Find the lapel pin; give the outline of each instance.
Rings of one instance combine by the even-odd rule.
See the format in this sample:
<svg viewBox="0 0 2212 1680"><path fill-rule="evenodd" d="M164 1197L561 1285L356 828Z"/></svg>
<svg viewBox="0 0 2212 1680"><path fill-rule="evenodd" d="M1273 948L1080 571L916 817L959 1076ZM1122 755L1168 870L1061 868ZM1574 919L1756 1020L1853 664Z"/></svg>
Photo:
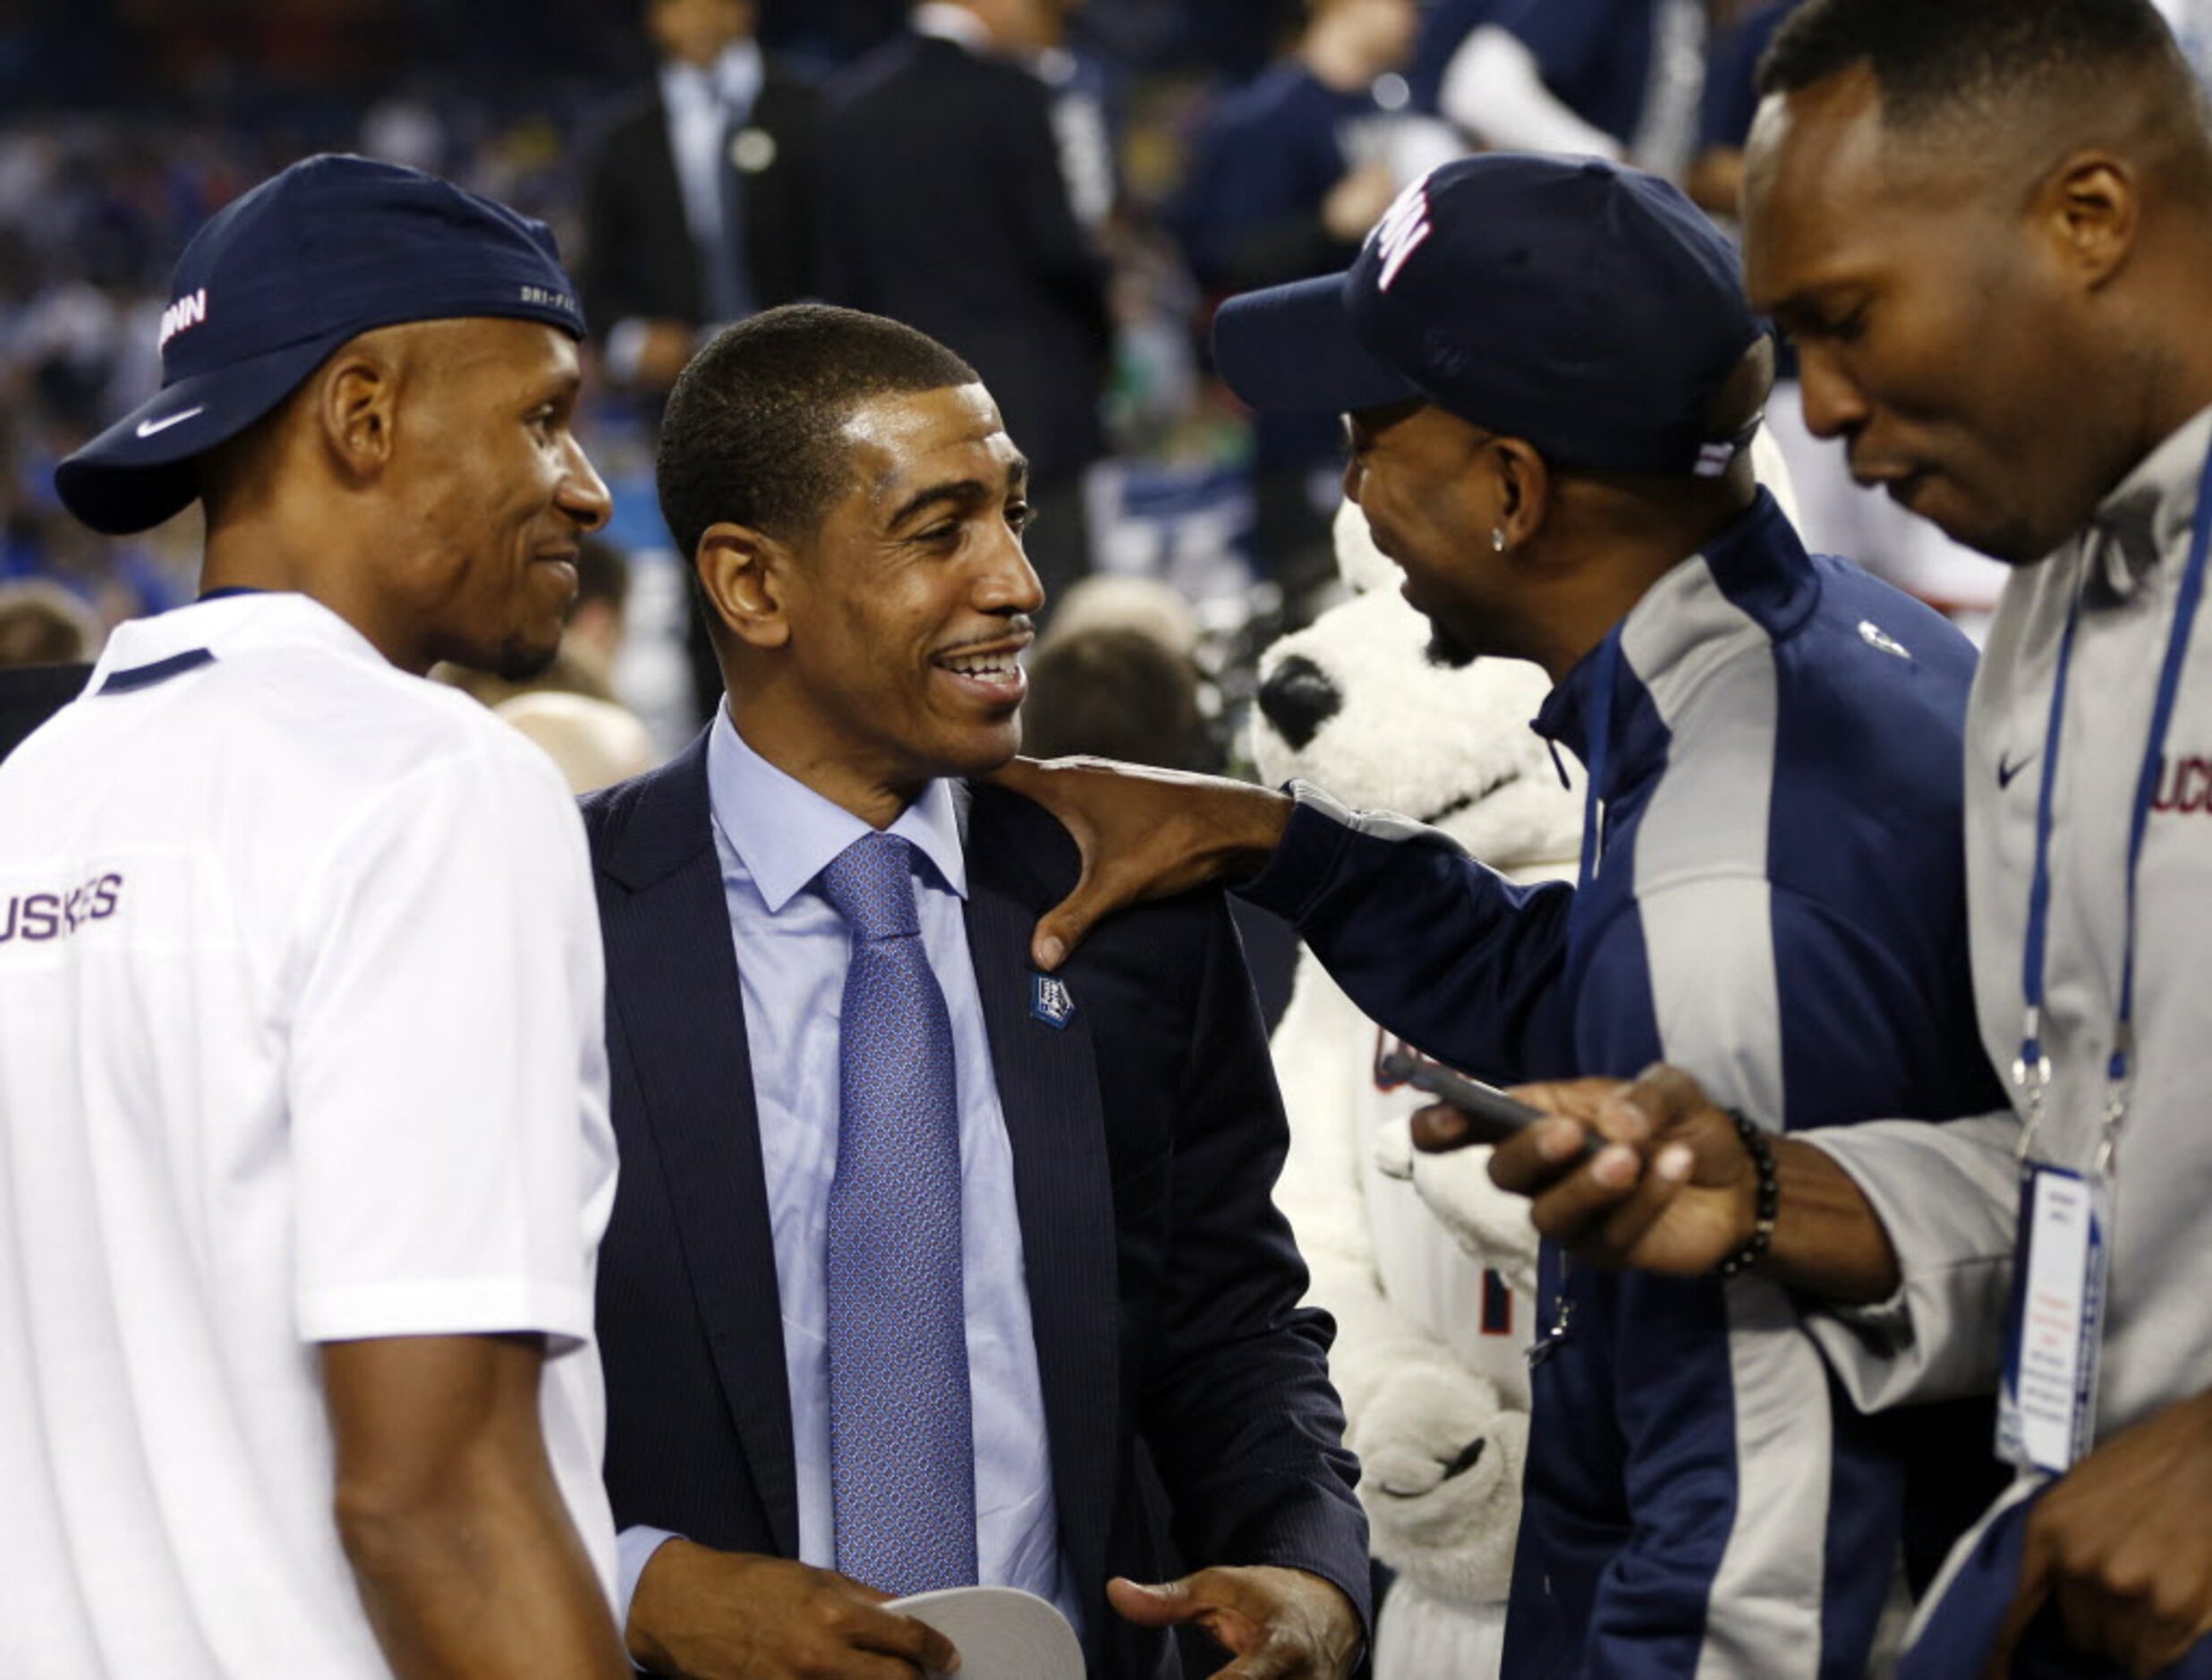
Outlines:
<svg viewBox="0 0 2212 1680"><path fill-rule="evenodd" d="M1065 1030L1074 1012L1074 1000L1067 984L1059 978L1040 973L1032 973L1032 1014L1034 1018L1057 1030Z"/></svg>
<svg viewBox="0 0 2212 1680"><path fill-rule="evenodd" d="M736 169L745 174L761 174L775 163L778 149L774 136L762 128L751 125L733 136L729 149L730 161Z"/></svg>

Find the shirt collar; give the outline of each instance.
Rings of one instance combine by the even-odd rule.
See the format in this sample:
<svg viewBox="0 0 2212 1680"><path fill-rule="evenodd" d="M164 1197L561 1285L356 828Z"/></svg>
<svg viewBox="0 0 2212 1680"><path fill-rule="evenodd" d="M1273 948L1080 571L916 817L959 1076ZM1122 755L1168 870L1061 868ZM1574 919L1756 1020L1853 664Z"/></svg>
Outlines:
<svg viewBox="0 0 2212 1680"><path fill-rule="evenodd" d="M660 67L659 81L664 103L675 108L701 104L748 114L762 86L765 74L764 58L756 41L741 39L724 49L712 64L702 68L676 60L665 60Z"/></svg>
<svg viewBox="0 0 2212 1680"><path fill-rule="evenodd" d="M2124 598L2166 555L2185 553L2196 512L2197 488L2208 452L2212 450L2212 408L2199 412L2147 454L2099 504L2085 534L2094 562L2101 556L2103 580L2115 596Z"/></svg>
<svg viewBox="0 0 2212 1680"><path fill-rule="evenodd" d="M1817 605L1820 581L1809 556L1771 492L1762 488L1752 507L1654 582L1605 641L1631 640L1638 683L1648 684L1713 636L1713 625L1708 616L1683 609L1684 598L1703 587L1716 587L1776 641L1789 635ZM1585 655L1547 697L1533 725L1538 734L1587 759L1596 690L1607 666L1602 644ZM1634 756L1635 695L1636 685L1616 683L1611 696L1609 775Z"/></svg>
<svg viewBox="0 0 2212 1680"><path fill-rule="evenodd" d="M707 767L710 804L713 818L736 851L771 914L778 914L853 842L873 831L870 825L766 760L747 744L733 725L726 702L718 709L710 732ZM964 900L967 890L959 819L952 783L941 778L932 781L887 831L906 840L927 858L947 887Z"/></svg>
<svg viewBox="0 0 2212 1680"><path fill-rule="evenodd" d="M280 591L257 591L195 603L118 625L108 640L89 679L92 691L113 672L134 669L182 652L203 648L217 655L280 644L308 645L393 669L361 632L328 607L302 593Z"/></svg>

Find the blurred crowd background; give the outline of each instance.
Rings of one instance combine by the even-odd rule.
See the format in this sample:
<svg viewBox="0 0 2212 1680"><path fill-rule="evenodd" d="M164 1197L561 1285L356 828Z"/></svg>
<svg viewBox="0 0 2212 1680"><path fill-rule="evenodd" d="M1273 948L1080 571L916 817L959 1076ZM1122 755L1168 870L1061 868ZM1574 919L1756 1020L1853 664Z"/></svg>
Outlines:
<svg viewBox="0 0 2212 1680"><path fill-rule="evenodd" d="M1332 423L1255 425L1208 375L1209 310L1230 292L1341 267L1398 191L1443 157L1486 146L1604 153L1670 174L1724 225L1734 199L1757 55L1791 0L974 0L911 7L894 0L0 0L0 660L57 659L94 649L107 624L191 598L194 518L122 543L91 537L59 508L53 462L152 389L168 268L198 224L253 182L310 151L348 149L436 170L553 224L596 333L585 438L617 499L561 683L628 708L663 752L696 726L702 692L686 650L687 587L657 516L651 460L661 394L702 331L749 309L807 295L905 315L981 367L1038 468L1040 565L1063 604L1086 573L1117 580L1085 628L1109 637L1150 627L1180 662L1170 704L1145 654L1063 653L1069 710L1100 721L1158 716L1153 758L1226 762L1256 648L1328 600L1340 450ZM1804 439L1786 386L1769 416L1791 461L1811 545L1850 555L1973 622L1994 596L1994 573L1849 484L1837 449ZM954 51L1017 67L1042 90L1034 144L1016 144L931 68ZM2194 0L2172 0L2192 50L2208 37ZM695 236L719 220L727 235L710 251Z"/></svg>

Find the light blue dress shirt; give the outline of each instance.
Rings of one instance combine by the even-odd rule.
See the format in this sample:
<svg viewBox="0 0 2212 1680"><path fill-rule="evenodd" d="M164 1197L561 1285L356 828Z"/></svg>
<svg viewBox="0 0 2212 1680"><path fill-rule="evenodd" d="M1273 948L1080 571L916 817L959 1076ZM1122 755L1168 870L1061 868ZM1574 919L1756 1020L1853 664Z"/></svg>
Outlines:
<svg viewBox="0 0 2212 1680"><path fill-rule="evenodd" d="M850 942L844 921L812 885L816 875L869 826L760 758L735 731L725 706L713 721L707 754L710 800L739 973L776 1260L795 1451L801 1560L828 1569L835 1566L826 1345L825 1217L836 1163L839 1105L839 1022ZM889 829L915 846L920 937L947 1002L954 1038L961 1143L964 1287L975 1452L979 1582L1019 1588L1050 1599L1080 1629L1079 1609L1063 1564L1008 1139L995 1081L963 914L967 878L954 785L938 780ZM641 1525L620 1536L623 1620L646 1559L668 1533Z"/></svg>
<svg viewBox="0 0 2212 1680"><path fill-rule="evenodd" d="M659 77L670 149L693 244L706 247L723 238L723 207L720 182L722 154L730 123L745 120L764 81L764 61L759 47L749 40L731 44L710 67L702 68L674 60L664 61Z"/></svg>

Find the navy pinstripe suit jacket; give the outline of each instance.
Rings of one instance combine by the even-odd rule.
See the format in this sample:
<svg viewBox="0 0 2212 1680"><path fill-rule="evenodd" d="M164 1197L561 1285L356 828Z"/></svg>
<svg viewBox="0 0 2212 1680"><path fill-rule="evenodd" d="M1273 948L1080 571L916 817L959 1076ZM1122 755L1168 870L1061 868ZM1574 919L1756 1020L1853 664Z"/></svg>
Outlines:
<svg viewBox="0 0 2212 1680"><path fill-rule="evenodd" d="M1183 1672L1170 1641L1120 1622L1102 1596L1112 1574L1152 1581L1186 1565L1270 1563L1331 1579L1367 1614L1366 1532L1325 1365L1329 1321L1297 1305L1306 1275L1270 1194L1288 1143L1286 1127L1242 955L1222 898L1204 893L1134 911L1101 928L1062 971L1075 1009L1060 1029L1034 1014L1027 943L1034 921L1075 883L1078 859L1066 831L1035 805L979 785L968 808L966 927L1010 1142L1063 1549L1082 1597L1093 1675L1170 1677ZM608 960L608 1028L622 1180L600 1262L598 1320L610 1402L607 1475L618 1524L651 1523L725 1549L796 1557L798 1541L792 1439L775 1266L737 970L710 820L703 736L666 767L584 802Z"/></svg>

